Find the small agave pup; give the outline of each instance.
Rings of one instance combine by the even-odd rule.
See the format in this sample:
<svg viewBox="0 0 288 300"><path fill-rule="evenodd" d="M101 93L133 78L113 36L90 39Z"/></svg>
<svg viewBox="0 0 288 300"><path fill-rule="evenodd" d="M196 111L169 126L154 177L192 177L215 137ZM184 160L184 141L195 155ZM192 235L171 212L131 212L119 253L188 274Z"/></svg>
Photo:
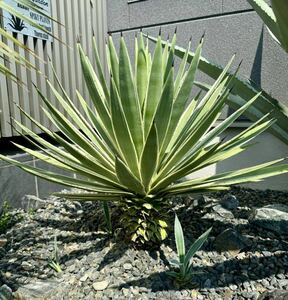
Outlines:
<svg viewBox="0 0 288 300"><path fill-rule="evenodd" d="M283 159L276 160L252 167L194 179L179 180L196 171L245 151L250 141L265 130L274 122L266 116L228 141L221 141L217 139L258 97L251 100L218 125L214 126L225 104L233 78L227 72L232 62L233 58L202 100L199 95L191 100L191 92L202 49L202 38L196 50L194 59L187 68L187 60L190 43L186 53L180 63L178 72L174 75L174 50L176 38L175 33L171 46L162 47L160 35L152 56L142 34L135 41L135 66L131 65L124 38L120 37L120 49L118 57L111 35L107 43L107 55L110 74L110 82L106 82L94 38L94 50L97 73L78 42L78 48L84 77L92 102L91 107L77 91L78 98L82 113L65 92L55 73L60 92L50 83L49 84L64 114L37 90L45 103L44 112L61 133L52 132L24 112L27 117L61 147L57 147L52 143L37 135L19 122L15 121L16 128L41 152L16 144L19 148L37 158L77 176L70 176L33 167L4 156L0 157L30 173L48 180L83 190L82 192L58 194L72 200L115 201L122 211L122 224L131 240L137 243L158 242L167 237L167 212L169 208L169 197L178 194L206 192L228 189L231 184L257 181L270 176L281 174L288 171L288 164L279 164Z"/></svg>
<svg viewBox="0 0 288 300"><path fill-rule="evenodd" d="M185 284L191 281L192 277L196 274L193 270L192 259L196 253L200 249L207 239L210 232L212 228L209 229L204 233L192 244L187 253L186 253L184 236L181 224L176 214L175 216L174 229L175 241L177 249L178 260L171 260L170 262L171 266L175 267L177 269L172 271L168 272L168 275L176 279L180 283Z"/></svg>

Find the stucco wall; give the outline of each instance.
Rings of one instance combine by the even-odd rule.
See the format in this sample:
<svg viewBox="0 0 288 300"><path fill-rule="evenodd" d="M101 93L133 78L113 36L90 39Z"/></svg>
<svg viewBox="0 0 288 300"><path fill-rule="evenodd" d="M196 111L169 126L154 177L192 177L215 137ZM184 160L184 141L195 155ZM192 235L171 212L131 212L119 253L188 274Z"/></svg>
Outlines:
<svg viewBox="0 0 288 300"><path fill-rule="evenodd" d="M205 42L203 52L203 56L210 60L223 65L236 53L235 66L243 59L240 75L246 78L250 78L265 91L270 93L281 102L288 105L288 55L277 45L263 25L262 21L245 0L146 0L138 1L116 0L107 0L108 18L108 31L114 35L116 42L121 30L131 50L133 49L135 33L142 27L144 31L156 36L161 25L163 36L172 35L177 25L177 44L185 47L191 37L194 48L205 31ZM207 174L245 167L253 164L288 156L288 147L270 134L264 133L256 140L258 144L245 153L211 168L204 171ZM262 183L253 184L248 186L257 188L284 189L288 190L288 174L269 179ZM232 128L224 135L233 135L242 128Z"/></svg>

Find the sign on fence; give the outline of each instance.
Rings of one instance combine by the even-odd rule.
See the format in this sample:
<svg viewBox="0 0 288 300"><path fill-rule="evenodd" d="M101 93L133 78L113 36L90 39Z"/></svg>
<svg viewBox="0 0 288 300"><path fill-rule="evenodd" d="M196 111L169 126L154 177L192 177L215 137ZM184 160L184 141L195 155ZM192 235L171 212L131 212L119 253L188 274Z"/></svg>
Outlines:
<svg viewBox="0 0 288 300"><path fill-rule="evenodd" d="M48 34L38 29L24 21L13 15L5 11L3 12L4 24L4 28L8 31L19 33L30 36L40 39L52 41L52 37ZM30 17L33 21L41 26L51 33L52 33L52 21L48 18L37 13L31 10L25 6L13 0L5 0L5 2L11 6L16 10L25 16ZM33 0L33 2L45 10L48 15L51 16L51 0Z"/></svg>

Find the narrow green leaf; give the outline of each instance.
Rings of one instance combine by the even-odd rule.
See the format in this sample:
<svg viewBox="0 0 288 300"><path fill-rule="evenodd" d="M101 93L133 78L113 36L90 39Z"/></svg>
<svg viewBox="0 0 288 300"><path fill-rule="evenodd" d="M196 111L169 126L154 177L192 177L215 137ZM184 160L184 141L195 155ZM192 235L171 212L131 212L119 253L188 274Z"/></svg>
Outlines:
<svg viewBox="0 0 288 300"><path fill-rule="evenodd" d="M99 80L103 89L105 96L106 100L109 102L110 99L109 90L107 86L106 80L105 77L104 70L103 70L100 58L97 45L96 38L97 37L93 36L93 52L95 60L98 73Z"/></svg>
<svg viewBox="0 0 288 300"><path fill-rule="evenodd" d="M142 156L141 157L141 176L143 184L147 192L149 190L150 182L157 168L158 162L159 148L157 130L155 124L153 124L145 144Z"/></svg>
<svg viewBox="0 0 288 300"><path fill-rule="evenodd" d="M111 111L113 128L115 133L116 139L119 146L118 147L121 151L123 158L129 167L131 171L136 178L140 178L140 173L138 163L137 153L131 136L128 124L126 119L118 92L113 78L111 78L110 88L111 102Z"/></svg>
<svg viewBox="0 0 288 300"><path fill-rule="evenodd" d="M108 41L108 45L109 53L108 51L110 66L111 68L110 73L113 77L115 81L116 87L119 88L119 62L117 53L114 45L113 40L111 35L109 35Z"/></svg>
<svg viewBox="0 0 288 300"><path fill-rule="evenodd" d="M127 48L123 37L121 37L120 42L119 67L120 98L122 106L128 126L130 130L130 133L134 143L138 156L139 157L143 148L143 130L140 105L136 89L130 61Z"/></svg>
<svg viewBox="0 0 288 300"><path fill-rule="evenodd" d="M105 94L102 87L100 82L96 75L90 62L87 58L79 42L77 46L78 47L80 58L83 74L90 96L97 111L103 123L112 137L112 130L111 117L108 108L108 102L105 98Z"/></svg>
<svg viewBox="0 0 288 300"><path fill-rule="evenodd" d="M138 96L140 104L141 109L142 109L146 96L148 84L148 64L146 52L143 39L143 35L144 34L140 33L140 39L138 52L137 59L137 71L136 75L137 79L137 84Z"/></svg>
<svg viewBox="0 0 288 300"><path fill-rule="evenodd" d="M184 262L184 269L186 270L190 267L191 263L191 260L196 253L202 246L207 239L212 229L213 228L210 228L197 239L192 245L188 251L185 257Z"/></svg>
<svg viewBox="0 0 288 300"><path fill-rule="evenodd" d="M155 116L155 124L157 129L159 144L159 149L161 149L166 136L171 117L173 103L174 95L174 82L173 84L174 76L174 67L172 67L165 83L156 115Z"/></svg>
<svg viewBox="0 0 288 300"><path fill-rule="evenodd" d="M185 243L184 236L181 224L176 214L175 215L174 231L176 246L180 264L183 264L185 256Z"/></svg>
<svg viewBox="0 0 288 300"><path fill-rule="evenodd" d="M162 67L162 51L161 40L159 36L156 46L153 59L149 80L147 97L145 101L144 110L144 132L145 140L147 137L153 122L161 95L163 82Z"/></svg>

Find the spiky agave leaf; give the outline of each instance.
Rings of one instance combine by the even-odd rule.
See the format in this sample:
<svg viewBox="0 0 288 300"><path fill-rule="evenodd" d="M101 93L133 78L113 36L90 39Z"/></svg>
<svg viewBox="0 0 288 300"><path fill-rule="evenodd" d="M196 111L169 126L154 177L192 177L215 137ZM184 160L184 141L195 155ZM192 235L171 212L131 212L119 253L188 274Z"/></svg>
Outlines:
<svg viewBox="0 0 288 300"><path fill-rule="evenodd" d="M193 98L191 92L194 82L195 74L201 60L202 38L189 67L184 72L189 56L187 51L176 77L173 63L176 39L176 34L173 38L172 47L162 49L162 39L158 37L153 57L142 34L139 34L134 67L130 61L124 38L120 37L120 51L118 56L111 36L108 40L107 53L110 76L109 84L105 82L96 44L94 46L97 68L96 72L79 43L78 47L83 74L92 102L92 107L88 106L84 98L77 92L78 98L83 114L68 96L55 73L60 92L49 83L59 107L63 108L64 114L37 90L45 105L42 109L61 134L52 132L23 111L21 112L61 147L57 147L16 121L15 126L21 130L23 134L40 152L18 145L24 151L58 168L70 172L71 176L49 171L24 164L2 155L1 158L35 175L54 182L81 189L83 192L58 194L72 200L94 200L118 202L123 213L122 224L128 230L133 241L144 243L164 239L167 235L167 215L170 195L194 192L205 192L226 189L232 184L257 181L267 177L288 172L288 164L279 164L279 160L237 171L227 172L213 176L178 182L184 177L202 168L231 157L246 150L251 140L272 125L274 121L265 116L250 127L228 141L220 141L216 139L242 114L257 100L258 94L238 109L228 118L218 125L215 124L229 95L232 77L227 72L233 61L233 57L202 99L199 94Z"/></svg>
<svg viewBox="0 0 288 300"><path fill-rule="evenodd" d="M267 27L271 34L274 39L281 45L284 50L288 53L288 4L286 0L271 0L272 7L271 8L265 0L247 0L256 12L261 18Z"/></svg>

